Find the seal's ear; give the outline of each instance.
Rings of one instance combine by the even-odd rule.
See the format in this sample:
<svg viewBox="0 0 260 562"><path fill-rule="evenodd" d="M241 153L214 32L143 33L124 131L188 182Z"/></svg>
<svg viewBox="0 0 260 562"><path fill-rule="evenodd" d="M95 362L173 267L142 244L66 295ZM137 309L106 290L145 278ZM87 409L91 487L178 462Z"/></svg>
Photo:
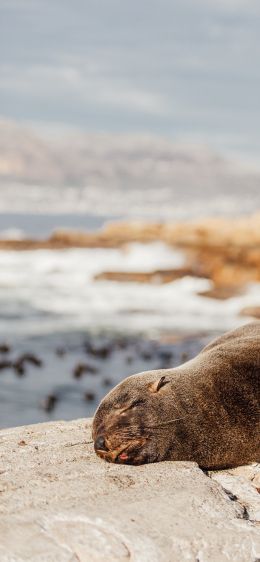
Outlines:
<svg viewBox="0 0 260 562"><path fill-rule="evenodd" d="M169 383L169 381L165 380L166 378L167 377L163 376L158 380L157 380L149 386L149 388L150 392L155 393L159 391L165 384Z"/></svg>

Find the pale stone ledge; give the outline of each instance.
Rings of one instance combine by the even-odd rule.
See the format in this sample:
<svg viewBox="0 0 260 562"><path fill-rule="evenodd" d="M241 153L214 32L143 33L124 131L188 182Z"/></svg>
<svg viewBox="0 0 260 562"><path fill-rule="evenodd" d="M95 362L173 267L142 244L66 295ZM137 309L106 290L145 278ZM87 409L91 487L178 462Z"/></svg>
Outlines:
<svg viewBox="0 0 260 562"><path fill-rule="evenodd" d="M208 477L195 464L167 462L136 467L107 464L95 456L91 439L91 420L79 420L71 422L55 422L0 431L0 562L113 562L117 561L156 562L222 562L226 561L245 562L254 562L260 558L259 495L259 466L255 465L234 470L215 473Z"/></svg>

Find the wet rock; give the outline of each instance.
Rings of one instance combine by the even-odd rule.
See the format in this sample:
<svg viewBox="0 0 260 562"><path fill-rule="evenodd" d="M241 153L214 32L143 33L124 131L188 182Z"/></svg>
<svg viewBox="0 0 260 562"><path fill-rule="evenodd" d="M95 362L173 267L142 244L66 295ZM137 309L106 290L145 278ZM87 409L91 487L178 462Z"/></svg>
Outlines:
<svg viewBox="0 0 260 562"><path fill-rule="evenodd" d="M198 295L201 296L209 298L221 300L225 300L229 299L233 297L239 296L243 293L245 289L241 287L231 286L220 286L204 291L198 292Z"/></svg>
<svg viewBox="0 0 260 562"><path fill-rule="evenodd" d="M115 340L115 346L119 349L127 349L129 342L128 343L127 339L121 338L119 338Z"/></svg>
<svg viewBox="0 0 260 562"><path fill-rule="evenodd" d="M95 393L89 391L85 392L84 397L84 398L86 401L90 401L90 402L94 401L96 397L95 394Z"/></svg>
<svg viewBox="0 0 260 562"><path fill-rule="evenodd" d="M158 351L158 356L160 360L160 361L168 363L169 362L173 359L173 355L172 351L168 350L164 350L162 349Z"/></svg>
<svg viewBox="0 0 260 562"><path fill-rule="evenodd" d="M77 379L81 378L84 374L91 374L93 375L97 373L98 371L98 369L94 366L87 363L78 363L75 367L73 373L73 377Z"/></svg>
<svg viewBox="0 0 260 562"><path fill-rule="evenodd" d="M143 350L145 351L141 351L140 356L144 361L150 361L152 359L153 355L151 351L149 351Z"/></svg>
<svg viewBox="0 0 260 562"><path fill-rule="evenodd" d="M111 354L113 349L113 344L111 343L106 344L108 345L96 346L92 345L94 344L88 343L86 345L86 349L87 353L99 359L103 359L104 360L108 358Z"/></svg>
<svg viewBox="0 0 260 562"><path fill-rule="evenodd" d="M128 354L125 358L126 363L130 364L132 363L134 359L133 356L129 355Z"/></svg>
<svg viewBox="0 0 260 562"><path fill-rule="evenodd" d="M248 306L250 307L245 307L240 311L240 315L243 316L252 317L258 319L260 319L260 306Z"/></svg>
<svg viewBox="0 0 260 562"><path fill-rule="evenodd" d="M1 343L0 346L0 353L5 354L9 353L11 350L11 348L9 344L5 343Z"/></svg>
<svg viewBox="0 0 260 562"><path fill-rule="evenodd" d="M24 364L24 362L22 360L18 359L12 363L12 366L16 374L16 375L21 376L25 375L26 371Z"/></svg>
<svg viewBox="0 0 260 562"><path fill-rule="evenodd" d="M189 268L175 268L177 269L161 270L157 270L150 272L130 272L110 271L106 271L98 274L94 276L94 280L99 281L104 280L122 282L149 283L161 284L168 283L189 275L195 275L195 272Z"/></svg>
<svg viewBox="0 0 260 562"><path fill-rule="evenodd" d="M66 354L66 349L63 347L57 347L55 351L56 355L61 358L65 356Z"/></svg>
<svg viewBox="0 0 260 562"><path fill-rule="evenodd" d="M108 386L112 386L113 384L112 380L108 377L104 378L102 382L103 386L108 387Z"/></svg>
<svg viewBox="0 0 260 562"><path fill-rule="evenodd" d="M27 353L20 356L19 361L23 362L24 364L27 363L35 366L40 368L43 364L43 361L38 357L34 354L30 353Z"/></svg>
<svg viewBox="0 0 260 562"><path fill-rule="evenodd" d="M11 361L3 360L5 361L0 361L0 371L2 371L6 369L12 368L12 366L13 366Z"/></svg>
<svg viewBox="0 0 260 562"><path fill-rule="evenodd" d="M23 376L26 372L26 364L30 364L38 368L42 367L43 365L43 361L35 355L30 353L25 353L20 356L14 361L12 365L14 370L18 376Z"/></svg>
<svg viewBox="0 0 260 562"><path fill-rule="evenodd" d="M52 394L49 394L43 401L41 405L44 410L49 413L53 411L56 405L58 398L56 395Z"/></svg>

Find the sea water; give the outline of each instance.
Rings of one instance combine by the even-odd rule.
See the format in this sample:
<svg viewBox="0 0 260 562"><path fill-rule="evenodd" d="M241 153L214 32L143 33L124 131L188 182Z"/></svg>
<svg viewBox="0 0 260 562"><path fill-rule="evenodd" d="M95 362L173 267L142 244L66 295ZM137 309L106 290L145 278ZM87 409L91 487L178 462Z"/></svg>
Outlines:
<svg viewBox="0 0 260 562"><path fill-rule="evenodd" d="M238 315L243 307L256 304L260 297L260 286L252 283L246 293L223 301L206 298L197 293L211 288L210 281L202 278L184 277L168 284L118 282L95 280L95 275L107 271L141 272L177 268L184 264L184 257L180 251L171 248L160 242L148 244L131 243L125 248L110 248L21 251L0 251L0 344L5 342L12 347L9 354L0 354L0 362L9 357L13 362L24 353L33 353L43 361L42 368L28 364L24 376L20 376L12 369L0 369L0 427L9 426L53 419L69 419L86 415L92 415L99 401L109 389L127 375L143 370L176 365L183 361L183 354L188 357L195 355L208 340L219 333L236 327L247 320ZM10 213L1 224L2 232L16 227L22 236L47 237L55 226L91 229L101 227L106 218L71 215L64 216L40 215L38 223L34 214L22 215L18 218ZM96 359L85 355L85 342L90 337L99 343L104 337L110 341L113 351L106 360ZM75 380L73 373L77 364L87 362L97 366L97 375L84 375L81 380ZM155 351L154 344L164 338L174 338L167 348L172 354L172 359L166 364L160 361L160 347ZM52 412L46 412L43 405L49 395L57 396L57 403ZM123 337L127 342L123 350L114 342ZM142 351L142 346L152 348L150 360ZM95 395L90 403L84 399L85 392ZM65 354L56 353L61 348Z"/></svg>

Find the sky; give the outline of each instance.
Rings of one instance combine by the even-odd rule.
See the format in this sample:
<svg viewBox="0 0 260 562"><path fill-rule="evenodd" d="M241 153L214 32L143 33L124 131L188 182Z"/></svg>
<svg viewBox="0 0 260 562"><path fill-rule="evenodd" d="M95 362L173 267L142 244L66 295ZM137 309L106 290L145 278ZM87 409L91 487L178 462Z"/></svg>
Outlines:
<svg viewBox="0 0 260 562"><path fill-rule="evenodd" d="M91 131L122 132L126 133L141 132L204 142L221 150L237 151L246 154L258 155L260 147L260 114L259 110L260 64L260 0L137 0L25 0L0 0L0 112L2 117L48 126L73 127Z"/></svg>

